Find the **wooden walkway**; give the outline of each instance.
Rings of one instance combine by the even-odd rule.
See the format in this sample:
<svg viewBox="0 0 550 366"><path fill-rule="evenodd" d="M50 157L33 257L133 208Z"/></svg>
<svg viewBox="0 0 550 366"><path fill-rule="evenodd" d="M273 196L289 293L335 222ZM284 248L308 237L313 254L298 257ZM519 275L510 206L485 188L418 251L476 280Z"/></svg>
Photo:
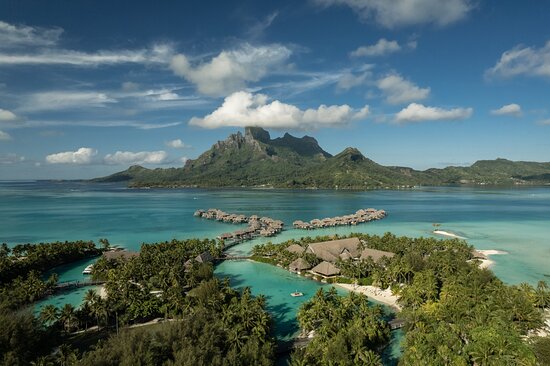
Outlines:
<svg viewBox="0 0 550 366"><path fill-rule="evenodd" d="M222 257L216 258L216 260L244 260L252 258L249 256L224 256Z"/></svg>
<svg viewBox="0 0 550 366"><path fill-rule="evenodd" d="M72 281L60 282L56 285L55 290L59 291L66 290L83 287L100 285L105 283L105 281L83 280L81 281Z"/></svg>

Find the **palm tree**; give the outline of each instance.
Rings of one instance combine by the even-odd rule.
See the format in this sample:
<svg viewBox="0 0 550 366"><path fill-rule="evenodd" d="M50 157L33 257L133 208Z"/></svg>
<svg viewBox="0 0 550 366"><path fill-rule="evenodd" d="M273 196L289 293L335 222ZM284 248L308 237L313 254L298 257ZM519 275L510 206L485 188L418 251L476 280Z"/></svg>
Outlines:
<svg viewBox="0 0 550 366"><path fill-rule="evenodd" d="M75 308L70 304L65 304L61 311L59 319L63 324L65 329L65 331L69 332L77 323L78 319L75 312Z"/></svg>
<svg viewBox="0 0 550 366"><path fill-rule="evenodd" d="M57 357L58 363L62 366L67 366L74 365L76 364L78 359L76 354L74 350L68 345L66 344L62 344L59 348L57 353Z"/></svg>
<svg viewBox="0 0 550 366"><path fill-rule="evenodd" d="M40 318L44 324L51 324L55 323L58 319L59 314L58 310L56 306L52 304L48 304L41 309L40 314Z"/></svg>

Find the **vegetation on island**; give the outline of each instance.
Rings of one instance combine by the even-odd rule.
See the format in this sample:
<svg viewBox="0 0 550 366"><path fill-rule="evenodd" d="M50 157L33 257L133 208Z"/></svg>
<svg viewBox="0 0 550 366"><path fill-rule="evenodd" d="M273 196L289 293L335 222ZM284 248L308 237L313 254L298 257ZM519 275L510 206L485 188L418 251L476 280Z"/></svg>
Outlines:
<svg viewBox="0 0 550 366"><path fill-rule="evenodd" d="M94 179L95 182L128 182L131 187L246 187L263 186L285 188L367 189L406 187L418 185L473 184L507 185L520 184L550 184L550 163L526 162L515 162L504 159L488 160L479 161L468 167L449 167L442 169L431 169L420 171L405 167L383 166L367 158L358 149L349 147L337 155L333 156L322 149L314 138L307 136L299 138L286 134L282 137L272 139L267 131L257 127L247 127L243 136L240 132L231 135L224 141L219 141L195 160L188 160L183 168L147 169L140 166L133 166L126 170L106 177Z"/></svg>
<svg viewBox="0 0 550 366"><path fill-rule="evenodd" d="M252 297L249 289L238 291L231 288L228 282L213 278L213 264L196 262L195 257L207 251L211 257L219 257L224 245L218 241L192 239L142 245L140 255L124 260L106 260L103 256L94 267L94 276L105 280L106 296L101 296L93 289L87 292L81 307L75 309L70 303L60 308L50 305L42 307L39 317L4 298L0 314L0 365L77 365L132 365L137 364L160 365L196 364L209 365L273 365L275 344L271 336L271 318L265 310L265 297Z"/></svg>
<svg viewBox="0 0 550 366"><path fill-rule="evenodd" d="M339 296L334 288L326 292L321 288L310 301L303 304L298 313L298 320L303 333L310 333L314 336L310 343L304 348L295 352L292 356L291 366L306 365L367 365L372 366L383 365L378 351L390 340L390 330L383 317L384 312L381 306L374 306L370 305L366 296L351 292L345 297Z"/></svg>
<svg viewBox="0 0 550 366"><path fill-rule="evenodd" d="M388 233L382 236L363 234L350 234L359 238L370 248L392 252L396 254L393 258L383 258L380 262L348 260L336 263L341 269L341 277L335 281L366 281L382 288L391 287L403 309L399 316L406 321L406 334L400 363L404 365L430 364L487 365L517 364L534 365L542 361L545 354L541 346L547 341L534 338L530 343L523 339L542 326L544 310L550 308L550 291L546 283L542 281L535 287L525 284L510 286L503 283L489 269L480 269L476 260L472 258L472 248L464 241L456 239L446 239L397 237ZM286 250L291 244L298 244L306 248L309 243L335 239L327 237L294 239L280 244L270 243L256 246L253 250L254 255L285 266L300 255ZM296 354L295 364L299 365L304 355L317 353L308 345L304 351ZM318 317L330 323L331 314L316 307ZM350 352L351 344L341 340L340 347ZM305 304L299 314L309 313L312 304ZM310 329L307 322L301 322L304 332Z"/></svg>

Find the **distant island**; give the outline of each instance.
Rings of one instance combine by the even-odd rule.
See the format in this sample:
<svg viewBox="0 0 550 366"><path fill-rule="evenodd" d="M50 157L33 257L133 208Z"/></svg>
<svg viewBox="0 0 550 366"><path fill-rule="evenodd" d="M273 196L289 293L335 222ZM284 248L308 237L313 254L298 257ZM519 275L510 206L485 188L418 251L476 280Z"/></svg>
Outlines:
<svg viewBox="0 0 550 366"><path fill-rule="evenodd" d="M406 167L380 165L364 156L358 149L350 147L334 156L322 149L315 138L308 136L297 138L287 133L282 137L272 139L268 131L258 127L246 127L244 135L239 132L232 134L224 141L219 141L195 160L188 160L183 168L149 169L137 165L109 176L93 179L92 182L127 182L130 187L262 187L308 189L314 188L325 189L360 189L403 188L421 185L428 186L455 185L543 185L550 184L550 163L512 161L505 159L481 160L468 167L458 167L452 166L441 169L433 168L421 171Z"/></svg>

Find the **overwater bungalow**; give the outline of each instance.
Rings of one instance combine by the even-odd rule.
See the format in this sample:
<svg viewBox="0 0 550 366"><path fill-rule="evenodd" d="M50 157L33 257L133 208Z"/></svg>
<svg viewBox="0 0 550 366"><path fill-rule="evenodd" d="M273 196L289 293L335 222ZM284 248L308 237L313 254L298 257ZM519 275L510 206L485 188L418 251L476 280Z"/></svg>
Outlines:
<svg viewBox="0 0 550 366"><path fill-rule="evenodd" d="M340 274L340 269L330 262L324 261L311 269L311 271L313 274L322 276L323 278L327 278L335 276L339 274Z"/></svg>

